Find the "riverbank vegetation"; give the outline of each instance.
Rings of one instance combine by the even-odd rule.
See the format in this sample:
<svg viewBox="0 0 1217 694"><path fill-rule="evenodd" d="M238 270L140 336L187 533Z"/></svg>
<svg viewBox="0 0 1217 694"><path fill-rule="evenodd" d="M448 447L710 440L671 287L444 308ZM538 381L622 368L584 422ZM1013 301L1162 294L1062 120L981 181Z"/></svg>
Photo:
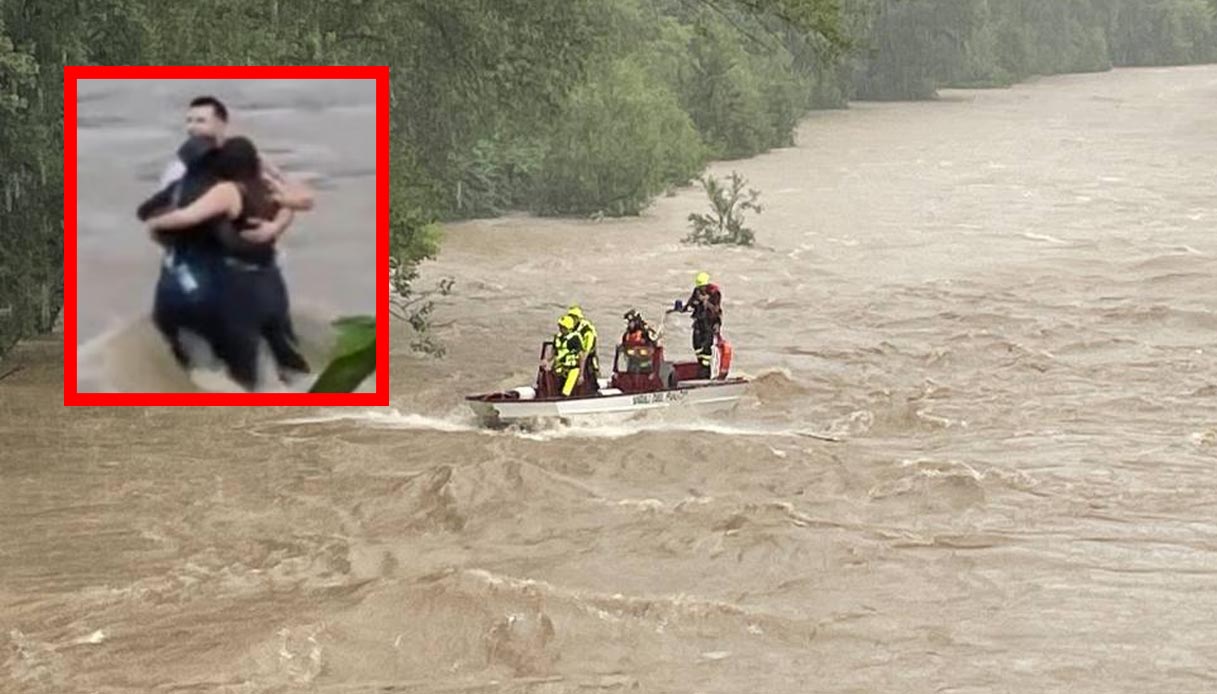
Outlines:
<svg viewBox="0 0 1217 694"><path fill-rule="evenodd" d="M1217 60L1217 0L439 0L329 2L325 0L202 0L168 5L147 0L0 0L0 155L5 203L0 231L0 352L21 336L51 329L62 301L62 65L69 64L386 64L391 67L391 232L395 289L416 332L426 333L427 287L415 287L415 267L438 251L443 220L492 216L514 208L544 215L632 215L658 195L695 179L709 160L742 158L794 143L795 126L809 109L846 107L851 99L931 99L942 86L1005 86L1033 75L1106 70L1113 66L1173 65Z"/></svg>

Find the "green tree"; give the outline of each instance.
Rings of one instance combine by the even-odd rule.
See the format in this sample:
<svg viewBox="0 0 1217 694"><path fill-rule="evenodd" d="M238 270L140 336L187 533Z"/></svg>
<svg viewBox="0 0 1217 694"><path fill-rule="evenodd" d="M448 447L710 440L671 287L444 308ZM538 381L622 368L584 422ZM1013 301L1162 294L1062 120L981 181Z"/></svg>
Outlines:
<svg viewBox="0 0 1217 694"><path fill-rule="evenodd" d="M655 84L643 69L627 60L605 67L602 72L574 91L537 180L537 210L543 213L570 214L602 213L609 215L635 214L668 183L690 180L702 166L703 154L697 132L670 92Z"/></svg>
<svg viewBox="0 0 1217 694"><path fill-rule="evenodd" d="M687 218L693 228L684 241L701 245L718 245L725 244L751 246L755 240L755 232L744 225L744 212L750 210L759 214L763 211L758 201L760 193L754 189L744 190L746 182L741 175L733 171L727 185L712 176L701 177L699 181L708 197L711 209L710 214L691 213Z"/></svg>

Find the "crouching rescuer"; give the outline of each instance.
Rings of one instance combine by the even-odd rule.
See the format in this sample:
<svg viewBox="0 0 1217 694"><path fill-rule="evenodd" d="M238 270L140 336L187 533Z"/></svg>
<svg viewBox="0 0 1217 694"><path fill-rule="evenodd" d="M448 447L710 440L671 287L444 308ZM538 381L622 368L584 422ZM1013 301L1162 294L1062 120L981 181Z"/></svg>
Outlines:
<svg viewBox="0 0 1217 694"><path fill-rule="evenodd" d="M586 354L584 349L585 341L577 329L577 320L568 313L557 319L558 331L554 336L552 341L553 349L551 358L542 362L542 368L551 369L557 377L563 397L570 397L581 380Z"/></svg>

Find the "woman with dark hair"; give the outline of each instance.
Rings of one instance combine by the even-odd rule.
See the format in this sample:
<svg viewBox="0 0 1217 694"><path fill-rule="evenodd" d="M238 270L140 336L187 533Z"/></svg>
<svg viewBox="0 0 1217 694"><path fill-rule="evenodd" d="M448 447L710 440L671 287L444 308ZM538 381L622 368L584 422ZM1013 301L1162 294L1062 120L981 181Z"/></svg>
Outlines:
<svg viewBox="0 0 1217 694"><path fill-rule="evenodd" d="M266 339L283 376L285 371L309 372L309 366L296 348L296 337L290 320L287 290L277 263L275 245L277 236L286 225L280 215L290 215L293 202L264 177L257 150L248 138L234 136L208 157L208 165L218 181L189 206L149 219L148 228L155 235L189 233L207 221L228 222L212 224L208 228L222 249L223 270L217 293L218 324L209 339L218 357L224 361L234 379L249 390L257 383L257 355L259 339ZM276 220L277 224L267 224L265 220Z"/></svg>

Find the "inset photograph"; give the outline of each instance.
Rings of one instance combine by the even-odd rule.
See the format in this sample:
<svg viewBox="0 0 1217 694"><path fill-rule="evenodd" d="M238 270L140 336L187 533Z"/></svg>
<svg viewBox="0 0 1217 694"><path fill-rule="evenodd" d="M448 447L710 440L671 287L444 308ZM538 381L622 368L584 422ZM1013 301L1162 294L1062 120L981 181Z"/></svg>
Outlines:
<svg viewBox="0 0 1217 694"><path fill-rule="evenodd" d="M159 78L87 79L76 80L75 157L76 167L74 295L65 298L75 330L76 391L80 394L184 394L173 403L245 403L251 394L375 393L377 293L388 284L378 284L377 217L378 115L376 79Z"/></svg>

